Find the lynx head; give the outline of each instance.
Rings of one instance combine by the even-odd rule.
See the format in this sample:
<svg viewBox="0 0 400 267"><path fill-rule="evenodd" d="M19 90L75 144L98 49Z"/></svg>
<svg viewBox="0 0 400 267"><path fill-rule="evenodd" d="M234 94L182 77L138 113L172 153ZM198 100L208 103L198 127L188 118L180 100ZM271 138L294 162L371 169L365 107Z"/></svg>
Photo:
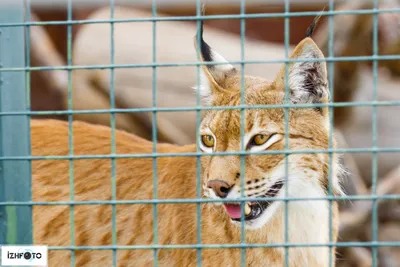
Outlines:
<svg viewBox="0 0 400 267"><path fill-rule="evenodd" d="M202 26L199 35L200 43L196 46L200 51L201 61L210 63L202 66L201 82L197 87L206 105L213 106L230 106L228 110L218 109L206 110L200 126L200 150L207 153L224 152L239 152L243 140L243 148L249 152L285 150L285 112L284 107L275 106L284 104L286 98L293 107L288 109L288 147L290 151L309 150L321 150L329 148L329 116L327 107L295 107L299 104L327 103L329 94L326 65L323 54L311 38L307 37L297 45L290 57L296 60L289 63L286 73L284 64L274 81L269 82L261 77L244 76L244 103L249 106L260 105L276 105L272 108L256 108L244 110L244 135L241 139L241 110L231 108L241 104L241 73L203 40ZM293 153L287 156L288 167L286 172L284 153L272 153L245 155L245 173L241 173L241 161L239 155L210 155L202 157L203 192L205 196L216 199L221 198L232 199L232 203L224 203L225 209L221 209L222 203L215 203L227 219L236 224L242 215L240 207L234 200L241 197L240 176L244 178L244 196L252 198L264 197L284 197L286 187L289 197L322 197L328 194L329 157L327 153ZM246 229L257 229L265 225L280 209L282 201L252 201L244 203ZM341 192L335 173L336 156L333 161L331 189L336 193ZM290 204L295 208L313 208L313 201L297 201ZM288 84L289 97L285 98L285 83Z"/></svg>

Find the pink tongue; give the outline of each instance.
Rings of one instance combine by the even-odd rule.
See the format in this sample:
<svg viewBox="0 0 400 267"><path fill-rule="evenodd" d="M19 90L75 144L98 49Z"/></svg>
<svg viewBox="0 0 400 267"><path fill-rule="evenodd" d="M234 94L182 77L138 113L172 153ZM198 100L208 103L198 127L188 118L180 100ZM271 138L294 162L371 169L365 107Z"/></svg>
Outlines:
<svg viewBox="0 0 400 267"><path fill-rule="evenodd" d="M230 217L236 219L241 217L241 209L240 205L228 204L224 204L225 207Z"/></svg>

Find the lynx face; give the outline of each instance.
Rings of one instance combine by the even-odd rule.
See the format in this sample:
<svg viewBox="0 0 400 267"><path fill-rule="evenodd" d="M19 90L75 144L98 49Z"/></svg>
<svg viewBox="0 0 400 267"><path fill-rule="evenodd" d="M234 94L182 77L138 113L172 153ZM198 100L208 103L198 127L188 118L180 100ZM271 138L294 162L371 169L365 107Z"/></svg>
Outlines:
<svg viewBox="0 0 400 267"><path fill-rule="evenodd" d="M286 161L288 168L285 167L285 154L245 155L244 197L284 197L286 188L289 197L322 197L327 194L328 188L329 159L328 154L290 154ZM255 152L281 150L285 150L285 112L283 108L273 108L269 109L245 109L244 114L244 137L242 141L240 128L241 122L239 109L221 110L209 110L205 115L200 126L200 138L199 142L201 151L209 153L218 152L237 152L241 150L241 146L247 151ZM322 54L312 39L306 38L296 48L290 58L303 59L303 62L290 63L288 71L289 98L291 104L324 103L328 102L328 88L325 62L316 62L315 59L324 59ZM203 178L203 190L206 197L217 199L225 198L232 199L232 203L215 203L215 205L224 205L228 220L234 223L240 222L242 216L240 205L233 200L241 197L240 176L240 155L218 156L202 156ZM198 88L208 106L240 106L240 73L221 56L209 47L201 37L201 56L204 61L224 62L227 64L203 65L201 84ZM291 151L329 148L328 110L325 106L320 108L290 108L288 112L288 147ZM261 78L245 76L245 88L244 101L246 105L277 105L285 103L285 72L284 67L272 83ZM280 208L282 201L251 201L244 204L244 217L247 229L257 229L265 225ZM299 201L289 205L295 208L314 208L315 202L309 201ZM340 192L338 181L334 179L331 184L334 192ZM305 62L308 58L315 61Z"/></svg>

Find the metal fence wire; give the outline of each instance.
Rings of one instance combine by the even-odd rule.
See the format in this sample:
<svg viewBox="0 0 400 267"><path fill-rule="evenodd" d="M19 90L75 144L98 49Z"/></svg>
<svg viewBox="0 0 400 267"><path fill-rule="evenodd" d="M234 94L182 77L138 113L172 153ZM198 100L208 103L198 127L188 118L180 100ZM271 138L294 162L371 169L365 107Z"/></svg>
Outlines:
<svg viewBox="0 0 400 267"><path fill-rule="evenodd" d="M377 144L377 108L381 106L400 106L400 101L377 101L378 62L388 60L400 60L400 55L379 55L378 46L378 13L400 12L400 9L378 9L379 0L374 0L374 9L334 11L334 0L329 0L326 10L315 12L290 12L290 0L284 0L285 11L281 13L246 14L246 1L240 0L240 14L230 15L203 15L201 0L196 0L196 15L192 16L157 17L157 0L152 0L152 17L144 18L114 19L115 0L109 0L110 12L110 20L73 20L73 0L67 0L68 17L67 21L30 21L31 5L30 0L21 0L0 6L0 154L0 244L33 244L32 211L33 206L56 205L69 205L70 209L69 218L71 242L69 246L49 246L49 250L61 250L70 251L71 266L76 266L76 254L82 250L112 250L112 266L118 266L117 256L118 250L132 250L145 249L154 251L154 266L158 265L158 253L160 249L186 249L191 248L197 250L197 266L202 266L202 249L241 248L241 266L246 266L246 248L284 247L285 251L285 266L289 266L289 248L296 247L312 246L316 247L325 246L332 250L335 247L369 247L372 251L372 262L370 266L378 266L378 247L400 247L400 242L379 241L378 232L378 200L400 200L400 195L377 195L378 173L377 153L400 152L400 147L380 148ZM345 201L368 200L373 202L372 215L371 242L332 242L332 208L329 215L329 242L325 244L312 244L290 243L288 227L297 227L289 224L288 202L306 199L289 197L287 191L285 197L276 198L285 202L285 244L250 244L245 241L245 218L241 215L241 242L236 244L201 244L201 227L197 227L197 243L161 245L158 239L158 210L160 204L189 203L197 203L197 226L201 225L201 203L224 202L224 200L202 199L201 190L202 185L200 159L204 155L240 155L240 175L241 197L237 201L241 203L241 210L243 215L245 202L252 199L244 197L245 176L245 156L252 154L285 155L285 172L289 173L288 154L299 154L328 153L331 165L333 153L372 153L372 195L348 196L335 196L332 191L330 172L329 177L328 196L324 198L307 198L307 200L329 200L330 207L333 201ZM196 21L199 33L201 20L213 20L240 19L241 52L241 60L230 63L241 65L241 96L244 95L244 71L247 64L276 63L289 64L297 60L289 59L290 51L290 19L297 16L329 16L329 48L324 60L327 62L331 101L326 104L298 104L294 105L289 102L289 85L285 84L285 103L281 105L247 106L243 96L238 107L205 107L200 104L200 94L197 95L197 106L165 108L157 107L157 69L178 66L191 66L197 68L197 84L200 84L200 65L217 64L212 62L200 62L200 51L197 51L197 61L186 63L158 63L156 59L156 34L158 24L167 21ZM157 151L157 112L178 112L197 111L196 121L199 126L201 119L200 112L204 110L223 110L226 109L241 109L241 151L206 153L201 152L197 142L197 151L189 153L161 153ZM292 151L289 148L288 122L290 108L329 107L329 124L333 126L333 109L337 107L366 106L373 107L372 124L373 146L366 148L333 148L332 130L329 134L329 149ZM285 149L250 153L244 146L245 110L283 108L285 112ZM373 54L368 56L334 57L333 35L334 31L333 17L339 14L370 14L374 15L373 26ZM253 18L284 18L284 32L285 60L245 61L245 37L246 19ZM372 61L373 75L374 101L337 103L332 102L335 91L333 82L334 72L333 63L342 61ZM197 157L196 171L197 199L158 199L158 159L164 157ZM31 162L37 160L69 160L70 201L46 202L33 202L31 194ZM69 156L33 156L30 152L30 133L29 120L32 115L42 116L53 115L67 115L69 124ZM149 64L115 64L114 24L130 22L153 22L153 43L147 44L152 47L153 61ZM108 112L111 116L111 134L112 150L110 155L74 155L72 117L76 114L101 114ZM100 65L73 65L72 56L72 25L109 23L111 31L110 49L111 62ZM72 71L83 69L110 69L110 110L73 110L72 99ZM111 201L76 201L74 194L74 162L79 159L111 159ZM68 110L58 111L30 111L30 76L32 71L68 70ZM121 158L151 158L153 162L153 200L117 200L116 160ZM67 66L32 67L30 63L30 27L47 25L67 25ZM115 117L117 113L134 113L137 112L152 112L152 128L153 154L117 154L115 135L116 128ZM111 205L112 221L112 244L107 246L79 246L75 244L75 217L74 209L79 205L103 205ZM132 107L127 109L117 108L115 104L115 70L119 68L149 68L153 69L152 82L152 99L153 107L145 108ZM117 204L129 205L144 204L153 206L153 245L117 245ZM333 266L332 258L323 266ZM200 134L197 128L195 140L200 140Z"/></svg>

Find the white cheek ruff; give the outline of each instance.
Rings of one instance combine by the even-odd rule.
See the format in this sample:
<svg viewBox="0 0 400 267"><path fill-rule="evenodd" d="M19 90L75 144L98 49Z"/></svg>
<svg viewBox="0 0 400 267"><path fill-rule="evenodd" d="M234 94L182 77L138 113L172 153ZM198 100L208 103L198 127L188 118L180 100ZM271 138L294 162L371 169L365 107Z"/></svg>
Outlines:
<svg viewBox="0 0 400 267"><path fill-rule="evenodd" d="M293 164L289 170L289 176L288 183L285 183L276 197L281 199L286 196L286 186L288 190L287 195L288 197L311 198L321 198L326 197L324 190L320 185L317 178L313 179L307 177ZM324 200L297 200L295 201L290 201L287 206L288 210L289 221L294 225L300 222L311 220L312 218L316 218L321 212L325 212L327 208L328 202ZM263 212L259 217L253 220L246 221L245 224L246 229L253 230L259 229L268 223L273 216L280 216L284 219L285 209L284 200L275 200ZM285 165L281 164L279 168L268 176L271 177L281 177L271 181L273 185L280 179L285 176ZM240 222L232 222L239 225L240 225Z"/></svg>

